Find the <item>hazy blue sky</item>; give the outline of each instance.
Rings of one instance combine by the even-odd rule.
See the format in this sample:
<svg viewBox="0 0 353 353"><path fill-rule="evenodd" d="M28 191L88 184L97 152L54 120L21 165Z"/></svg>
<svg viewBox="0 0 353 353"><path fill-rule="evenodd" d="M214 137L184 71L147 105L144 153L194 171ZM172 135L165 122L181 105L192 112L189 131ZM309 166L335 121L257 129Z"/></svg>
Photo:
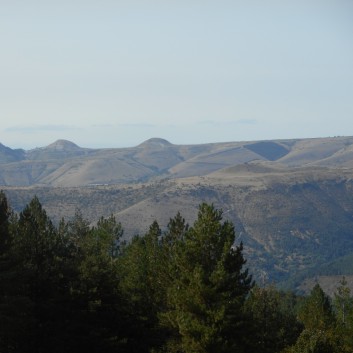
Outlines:
<svg viewBox="0 0 353 353"><path fill-rule="evenodd" d="M12 148L21 147L27 149L46 145L60 138L70 140L84 147L124 147L136 145L151 137L162 137L176 144L181 144L283 138L318 137L353 134L353 0L312 1L192 0L165 1L73 0L2 0L0 6L0 142Z"/></svg>

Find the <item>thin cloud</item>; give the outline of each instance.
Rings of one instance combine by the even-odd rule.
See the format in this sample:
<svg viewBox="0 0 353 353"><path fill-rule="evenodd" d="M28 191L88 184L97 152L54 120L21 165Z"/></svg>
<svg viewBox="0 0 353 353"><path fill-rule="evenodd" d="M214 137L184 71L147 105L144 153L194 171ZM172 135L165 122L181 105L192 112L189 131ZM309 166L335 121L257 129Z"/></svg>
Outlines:
<svg viewBox="0 0 353 353"><path fill-rule="evenodd" d="M5 132L14 133L20 133L31 134L39 132L50 132L65 131L80 130L79 128L74 126L68 125L29 125L25 126L15 126L4 129Z"/></svg>
<svg viewBox="0 0 353 353"><path fill-rule="evenodd" d="M253 125L257 124L257 121L254 119L239 119L241 120L237 120L236 123L239 124L249 125Z"/></svg>
<svg viewBox="0 0 353 353"><path fill-rule="evenodd" d="M143 128L152 128L156 127L156 125L147 123L122 123L124 124L119 124L120 127L126 127Z"/></svg>
<svg viewBox="0 0 353 353"><path fill-rule="evenodd" d="M112 124L94 124L90 126L93 128L113 128L116 126Z"/></svg>
<svg viewBox="0 0 353 353"><path fill-rule="evenodd" d="M225 121L210 120L202 121L198 122L198 124L203 125L209 125L215 127L223 127L239 125L253 125L257 124L257 121L254 119L237 119L239 120Z"/></svg>

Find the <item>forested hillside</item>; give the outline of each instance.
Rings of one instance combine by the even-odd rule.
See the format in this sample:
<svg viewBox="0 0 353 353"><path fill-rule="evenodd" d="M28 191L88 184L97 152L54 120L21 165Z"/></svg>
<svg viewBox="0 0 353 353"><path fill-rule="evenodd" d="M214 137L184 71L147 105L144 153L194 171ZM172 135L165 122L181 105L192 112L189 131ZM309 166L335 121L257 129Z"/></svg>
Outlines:
<svg viewBox="0 0 353 353"><path fill-rule="evenodd" d="M155 138L146 141L135 147L115 149L93 149L80 147L69 141L59 140L47 146L27 151L0 146L0 183L8 196L10 204L16 212L20 212L36 195L40 200L52 222L57 226L63 217L68 221L72 221L76 212L80 212L91 226L95 226L100 216L109 217L112 213L124 228L123 239L129 241L137 234L145 234L156 219L162 231L166 231L170 217L180 212L190 225L196 220L199 204L205 202L223 210L224 219L233 222L237 234L236 245L243 241L245 254L254 278L279 283L285 288L301 290L306 287L303 283L319 276L337 276L328 287L332 287L342 275L351 276L353 272L353 137L327 137L326 138L235 142L194 145L175 145L163 139Z"/></svg>
<svg viewBox="0 0 353 353"><path fill-rule="evenodd" d="M334 170L323 168L295 168L289 169L271 168L248 163L200 178L186 178L175 180L164 180L152 183L127 184L73 188L34 187L30 188L4 188L11 206L19 213L33 197L38 196L54 224L58 225L62 217L70 221L78 209L91 225L95 225L100 216L109 217L112 213L124 228L124 240L130 240L134 235L146 233L153 221L157 220L162 230L165 231L170 217L180 212L190 225L196 220L199 203L206 202L224 211L224 219L231 221L235 226L237 234L237 245L241 240L245 246L245 254L255 278L265 277L268 282L283 282L287 288L295 288L300 286L304 279L321 275L352 275L353 261L353 185L351 170Z"/></svg>
<svg viewBox="0 0 353 353"><path fill-rule="evenodd" d="M298 296L290 292L282 292L273 287L254 283L245 258L243 244L234 245L236 232L232 223L223 219L223 212L206 203L200 205L194 222L188 225L180 214L172 215L165 231L154 221L146 233L135 237L127 244L122 239L124 229L114 216L103 217L93 226L77 211L70 221L62 220L55 226L36 196L18 213L13 212L9 206L6 195L0 192L0 352L198 352L272 352L276 353L353 352L353 303L350 291L343 278L332 300L316 285L307 297Z"/></svg>

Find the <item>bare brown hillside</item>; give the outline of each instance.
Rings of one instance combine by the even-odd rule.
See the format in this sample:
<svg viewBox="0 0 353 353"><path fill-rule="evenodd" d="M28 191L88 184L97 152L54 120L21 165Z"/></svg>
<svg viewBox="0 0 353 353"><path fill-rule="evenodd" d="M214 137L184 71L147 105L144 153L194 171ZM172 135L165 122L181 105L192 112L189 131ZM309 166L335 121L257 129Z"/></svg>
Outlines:
<svg viewBox="0 0 353 353"><path fill-rule="evenodd" d="M353 137L328 138L238 142L218 143L198 145L174 145L165 140L156 138L150 139L135 147L115 149L92 149L82 148L69 141L59 140L48 146L28 151L16 150L0 145L0 185L7 186L58 186L63 187L84 186L102 184L114 185L114 184L151 181L160 178L168 178L199 177L230 167L256 161L268 162L283 167L318 166L334 168L341 167L352 168L353 142Z"/></svg>
<svg viewBox="0 0 353 353"><path fill-rule="evenodd" d="M19 212L36 194L55 223L63 217L72 218L78 209L93 224L99 217L114 214L123 225L126 240L137 234L144 234L153 221L157 220L163 230L178 211L191 224L196 217L199 203L204 202L212 203L223 211L224 219L234 222L238 236L237 241L244 243L248 265L255 276L271 281L291 282L291 287L298 287L304 278L312 278L314 274L327 275L353 274L353 175L352 162L353 137L339 137L335 138L244 142L183 146L178 146L161 139L151 139L134 148L93 150L81 148L67 141L59 141L45 148L14 155L10 159L3 155L0 164L0 180L14 209ZM0 153L10 153L9 149L1 149ZM9 161L19 155L21 160Z"/></svg>

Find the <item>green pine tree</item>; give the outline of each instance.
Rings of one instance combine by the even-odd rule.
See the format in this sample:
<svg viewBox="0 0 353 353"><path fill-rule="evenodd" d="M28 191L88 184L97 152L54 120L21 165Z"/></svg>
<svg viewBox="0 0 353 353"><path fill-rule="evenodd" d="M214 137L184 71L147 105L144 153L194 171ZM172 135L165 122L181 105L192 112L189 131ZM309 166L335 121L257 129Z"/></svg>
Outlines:
<svg viewBox="0 0 353 353"><path fill-rule="evenodd" d="M299 320L303 323L304 329L293 346L286 349L283 353L341 353L345 352L344 346L336 330L336 322L332 306L329 298L322 289L319 284L316 284L309 295L304 301L302 306L299 311L298 316Z"/></svg>
<svg viewBox="0 0 353 353"><path fill-rule="evenodd" d="M322 289L319 284L316 284L312 290L310 294L305 300L301 308L300 308L298 316L301 322L304 324L305 328L310 330L313 329L326 330L330 328L335 325L335 317L331 303L330 298L326 295Z"/></svg>
<svg viewBox="0 0 353 353"><path fill-rule="evenodd" d="M154 221L145 235L141 237L137 236L132 239L131 243L125 246L120 259L121 279L120 286L124 297L128 299L128 308L130 315L130 324L131 330L128 336L128 345L131 352L149 352L151 348L162 345L164 338L164 333L160 329L159 324L158 313L163 304L163 290L161 276L162 253L161 248L161 230L157 222Z"/></svg>
<svg viewBox="0 0 353 353"><path fill-rule="evenodd" d="M296 316L291 307L285 305L286 301L286 294L280 292L273 286L269 286L262 288L256 285L251 291L246 303L245 310L251 313L252 317L254 331L252 341L254 345L254 350L259 353L274 353L279 352L286 347L295 343L302 329L302 327L296 318Z"/></svg>
<svg viewBox="0 0 353 353"><path fill-rule="evenodd" d="M345 351L353 352L353 339L352 335L353 323L353 299L351 295L351 291L345 278L343 277L338 288L334 296L334 305L336 316L337 327L336 328L337 333L340 337L340 339L344 346Z"/></svg>
<svg viewBox="0 0 353 353"><path fill-rule="evenodd" d="M61 293L58 287L58 281L60 278L60 265L64 261L57 255L60 253L59 249L62 245L55 228L42 206L37 197L34 197L20 214L15 232L14 243L14 255L16 262L17 279L18 283L16 291L18 295L27 300L28 304L24 311L20 313L30 324L24 336L18 338L23 344L21 349L25 352L30 351L42 352L47 351L56 340L57 328L61 326L61 322L59 318L60 309L57 305L61 297Z"/></svg>
<svg viewBox="0 0 353 353"><path fill-rule="evenodd" d="M177 331L180 337L180 349L184 352L224 352L245 351L246 331L246 316L243 311L243 304L252 284L251 278L243 267L245 263L242 253L242 245L234 247L235 235L233 224L226 222L222 222L222 212L215 209L212 205L202 204L199 209L198 217L194 224L185 234L175 250L174 277L168 292L167 300L169 309L164 315L164 319Z"/></svg>

